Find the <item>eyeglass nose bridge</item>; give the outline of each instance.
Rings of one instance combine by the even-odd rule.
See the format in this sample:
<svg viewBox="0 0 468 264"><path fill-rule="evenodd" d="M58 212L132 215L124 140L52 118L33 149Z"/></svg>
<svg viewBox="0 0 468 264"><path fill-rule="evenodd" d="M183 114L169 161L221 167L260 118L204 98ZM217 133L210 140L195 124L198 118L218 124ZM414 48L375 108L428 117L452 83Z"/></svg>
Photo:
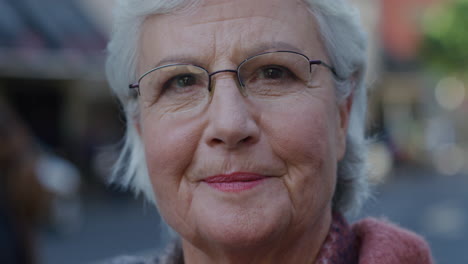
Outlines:
<svg viewBox="0 0 468 264"><path fill-rule="evenodd" d="M208 89L211 95L213 95L215 88L216 87L212 86L212 81L211 77L219 73L228 72L235 73L239 91L240 91L243 96L246 96L245 88L243 84L240 79L238 70L228 69L224 69L226 70L220 70L213 72L208 75L209 77L209 82Z"/></svg>

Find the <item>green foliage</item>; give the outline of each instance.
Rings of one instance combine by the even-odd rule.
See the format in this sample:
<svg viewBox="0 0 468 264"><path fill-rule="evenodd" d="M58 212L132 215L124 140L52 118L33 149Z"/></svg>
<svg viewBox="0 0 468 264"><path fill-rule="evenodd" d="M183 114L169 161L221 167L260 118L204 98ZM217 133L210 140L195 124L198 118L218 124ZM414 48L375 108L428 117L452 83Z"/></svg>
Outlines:
<svg viewBox="0 0 468 264"><path fill-rule="evenodd" d="M421 55L424 62L431 67L443 72L455 72L464 74L468 73L468 0L453 0L451 1L442 1L443 4L428 9L423 18L423 28L424 40Z"/></svg>

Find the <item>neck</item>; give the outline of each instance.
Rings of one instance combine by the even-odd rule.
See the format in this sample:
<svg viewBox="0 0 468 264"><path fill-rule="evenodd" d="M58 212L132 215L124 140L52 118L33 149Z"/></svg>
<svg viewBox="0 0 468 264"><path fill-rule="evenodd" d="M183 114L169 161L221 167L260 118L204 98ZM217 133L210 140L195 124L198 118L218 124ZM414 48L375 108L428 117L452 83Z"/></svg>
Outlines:
<svg viewBox="0 0 468 264"><path fill-rule="evenodd" d="M181 241L184 254L184 259L186 264L196 264L201 263L205 264L216 263L224 263L228 264L235 263L255 263L264 264L281 263L314 264L318 254L328 234L332 219L331 212L315 220L317 221L306 229L289 230L270 239L261 243L249 244L239 247L240 246L232 247L218 244L202 243L195 245L185 240Z"/></svg>

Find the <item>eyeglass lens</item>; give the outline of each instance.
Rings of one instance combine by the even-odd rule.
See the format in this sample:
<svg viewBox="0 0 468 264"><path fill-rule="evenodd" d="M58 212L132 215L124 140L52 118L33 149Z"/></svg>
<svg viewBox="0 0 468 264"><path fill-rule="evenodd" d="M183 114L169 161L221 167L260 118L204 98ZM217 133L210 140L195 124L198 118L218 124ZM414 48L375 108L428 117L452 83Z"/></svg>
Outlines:
<svg viewBox="0 0 468 264"><path fill-rule="evenodd" d="M252 99L275 100L303 91L311 83L311 67L308 59L302 55L290 52L274 52L258 55L246 60L238 66L238 76L240 84L245 91L247 96ZM195 65L183 64L177 64L160 67L153 70L144 75L140 80L139 86L141 98L146 106L154 106L166 112L175 112L188 111L194 108L207 105L210 99L210 77L208 71Z"/></svg>

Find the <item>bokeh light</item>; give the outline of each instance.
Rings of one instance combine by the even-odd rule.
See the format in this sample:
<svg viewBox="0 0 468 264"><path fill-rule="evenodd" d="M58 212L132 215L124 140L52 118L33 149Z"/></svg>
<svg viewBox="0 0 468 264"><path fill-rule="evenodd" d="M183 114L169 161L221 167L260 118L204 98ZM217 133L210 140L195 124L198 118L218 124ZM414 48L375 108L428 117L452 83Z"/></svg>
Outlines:
<svg viewBox="0 0 468 264"><path fill-rule="evenodd" d="M460 147L454 144L444 144L435 148L432 154L432 159L435 166L437 170L441 173L445 175L454 175L461 172L464 168L465 162L465 157L466 155L464 150Z"/></svg>
<svg viewBox="0 0 468 264"><path fill-rule="evenodd" d="M423 214L423 223L428 231L429 229L432 234L448 238L460 238L465 230L466 228L467 217L466 213L461 205L455 202L451 201L443 201L429 207Z"/></svg>
<svg viewBox="0 0 468 264"><path fill-rule="evenodd" d="M368 156L370 167L369 179L374 183L380 184L385 182L388 177L391 170L393 166L393 159L392 155L388 149L382 142L377 142L370 145L369 148Z"/></svg>
<svg viewBox="0 0 468 264"><path fill-rule="evenodd" d="M443 108L447 110L454 110L460 107L464 101L466 92L463 82L455 77L445 77L439 81L435 89L435 97L438 104Z"/></svg>

